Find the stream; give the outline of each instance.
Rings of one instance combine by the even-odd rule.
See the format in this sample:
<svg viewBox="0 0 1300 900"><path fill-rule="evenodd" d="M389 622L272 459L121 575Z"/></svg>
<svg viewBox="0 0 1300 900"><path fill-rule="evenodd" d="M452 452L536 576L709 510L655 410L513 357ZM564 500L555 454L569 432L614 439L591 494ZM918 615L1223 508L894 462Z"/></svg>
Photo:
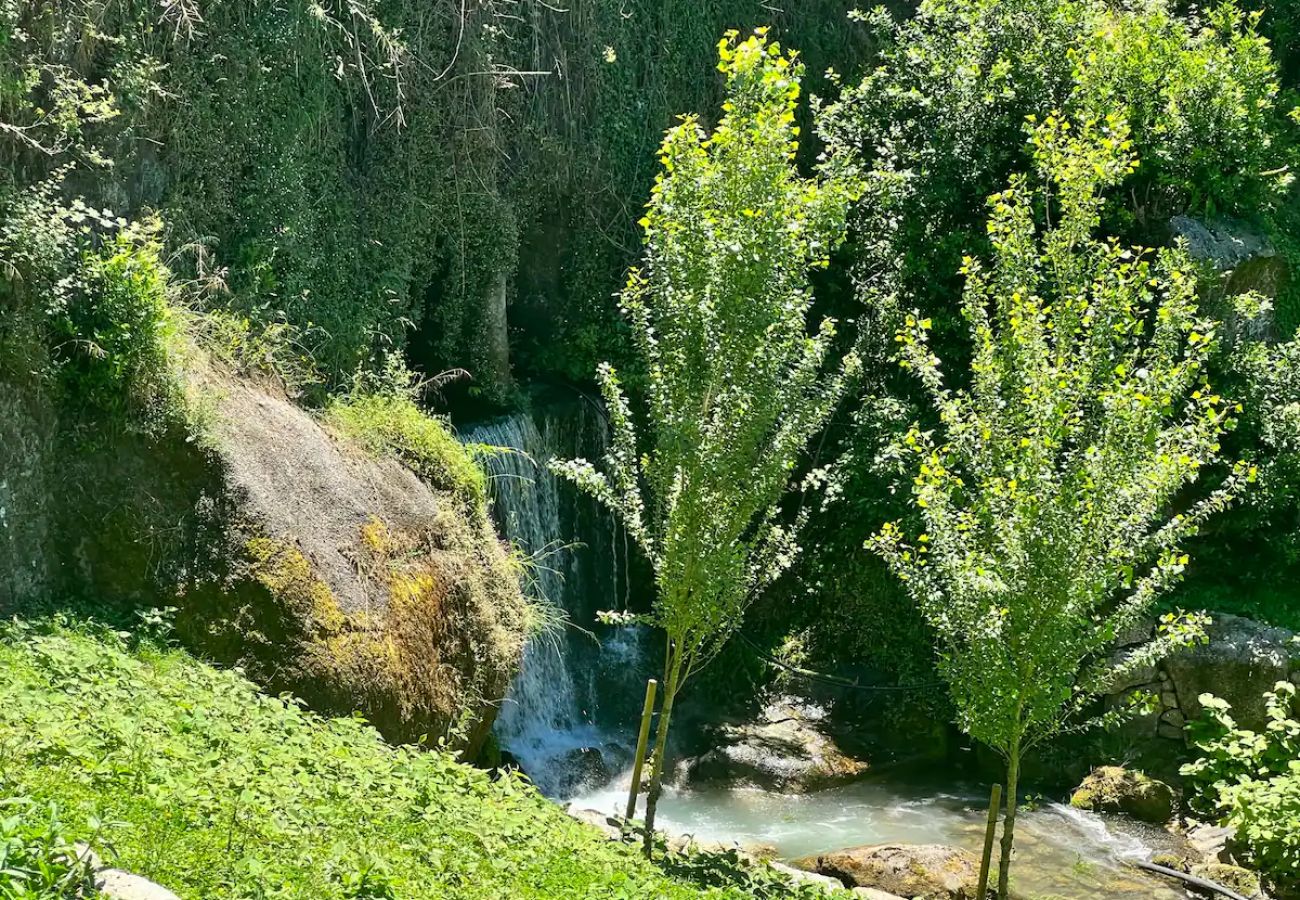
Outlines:
<svg viewBox="0 0 1300 900"><path fill-rule="evenodd" d="M626 537L611 516L546 472L544 463L553 456L600 458L605 430L599 413L586 401L555 410L517 414L476 427L463 435L465 440L513 450L491 455L487 462L495 517L506 536L535 559L530 589L538 601L554 605L567 619L563 633L535 640L529 647L494 728L500 744L548 797L608 813L621 813L626 800L631 752L645 679L655 675L654 642L643 629L611 628L596 623L598 609L627 609L632 589ZM921 779L893 776L802 795L786 795L750 789L668 787L659 806L659 827L705 840L764 846L784 860L846 847L885 842L946 844L979 853L987 814L987 788L940 774ZM1039 803L1028 809L1018 823L1014 888L1029 900L1182 900L1187 894L1126 866L1128 860L1147 859L1171 840L1161 829L1078 811L1059 803Z"/></svg>
<svg viewBox="0 0 1300 900"><path fill-rule="evenodd" d="M987 814L987 792L972 785L931 781L864 781L806 795L784 795L751 789L668 790L660 803L659 824L670 833L690 834L698 839L762 846L776 851L778 857L789 860L838 848L880 843L941 844L980 853ZM1086 813L1052 802L1023 812L1018 821L1013 885L1023 898L1185 900L1186 894L1124 865L1127 859L1146 859L1169 838L1162 830ZM617 782L572 798L576 806L620 813L627 799L627 776Z"/></svg>

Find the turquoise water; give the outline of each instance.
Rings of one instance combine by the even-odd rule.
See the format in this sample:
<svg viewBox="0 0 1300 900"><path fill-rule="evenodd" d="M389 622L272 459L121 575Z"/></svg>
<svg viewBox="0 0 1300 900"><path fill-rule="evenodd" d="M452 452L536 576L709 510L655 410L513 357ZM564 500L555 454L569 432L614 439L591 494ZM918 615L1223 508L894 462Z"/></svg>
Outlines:
<svg viewBox="0 0 1300 900"><path fill-rule="evenodd" d="M690 834L699 839L770 847L784 860L845 847L889 842L945 844L980 853L987 813L987 795L972 785L863 781L838 788L806 795L785 795L750 789L668 790L660 803L658 825L671 833ZM1078 811L1059 803L1036 805L1023 812L1018 822L1013 887L1021 897L1072 900L1186 900L1182 891L1130 868L1125 861L1146 858L1173 840L1161 830ZM626 779L573 799L576 806L621 813L626 804Z"/></svg>

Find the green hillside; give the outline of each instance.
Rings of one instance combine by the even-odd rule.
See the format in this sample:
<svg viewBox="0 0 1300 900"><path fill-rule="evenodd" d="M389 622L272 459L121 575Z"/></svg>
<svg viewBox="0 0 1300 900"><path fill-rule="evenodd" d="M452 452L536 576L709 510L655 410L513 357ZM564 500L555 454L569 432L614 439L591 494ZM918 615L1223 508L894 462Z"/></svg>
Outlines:
<svg viewBox="0 0 1300 900"><path fill-rule="evenodd" d="M180 651L151 644L129 645L112 632L72 632L59 628L10 626L0 641L0 794L35 800L27 815L39 818L55 803L69 839L91 839L107 863L150 877L185 898L422 898L735 898L794 895L771 872L743 871L716 857L670 857L671 874L644 861L632 848L606 842L598 832L573 820L515 775L496 779L445 754L388 746L361 720L317 718L291 699L263 695L237 672L217 670ZM102 823L93 835L91 816Z"/></svg>

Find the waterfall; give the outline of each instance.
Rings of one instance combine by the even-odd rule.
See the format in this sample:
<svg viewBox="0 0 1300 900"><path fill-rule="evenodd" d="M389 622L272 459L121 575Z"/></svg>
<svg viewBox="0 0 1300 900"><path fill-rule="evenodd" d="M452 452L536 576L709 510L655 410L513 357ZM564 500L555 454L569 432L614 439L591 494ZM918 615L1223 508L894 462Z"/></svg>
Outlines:
<svg viewBox="0 0 1300 900"><path fill-rule="evenodd" d="M561 799L603 783L620 770L630 754L626 702L644 673L641 629L608 629L596 623L597 610L626 608L631 588L625 535L611 514L545 469L550 457L600 457L605 441L604 421L586 404L533 414L519 413L481 425L463 435L467 441L503 449L485 455L493 513L504 536L533 559L527 588L535 601L551 605L564 619L563 626L533 639L525 649L519 672L507 694L494 729L501 745L545 793Z"/></svg>

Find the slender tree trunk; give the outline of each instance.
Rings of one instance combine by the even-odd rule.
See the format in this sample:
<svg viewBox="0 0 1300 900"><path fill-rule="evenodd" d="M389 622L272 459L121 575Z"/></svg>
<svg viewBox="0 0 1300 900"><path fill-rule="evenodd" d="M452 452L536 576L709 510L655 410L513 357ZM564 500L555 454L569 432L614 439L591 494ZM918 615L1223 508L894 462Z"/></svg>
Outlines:
<svg viewBox="0 0 1300 900"><path fill-rule="evenodd" d="M1006 813L1003 824L997 900L1009 900L1009 878L1018 803L1018 781L1021 758L1021 738L1018 734L1013 740L1008 757L1006 805Z"/></svg>
<svg viewBox="0 0 1300 900"><path fill-rule="evenodd" d="M659 718L651 777L646 806L644 849L645 854L648 858L653 852L654 825L658 800L661 794L668 735L675 697L678 690L682 662L680 648L671 645L666 662L664 699Z"/></svg>

